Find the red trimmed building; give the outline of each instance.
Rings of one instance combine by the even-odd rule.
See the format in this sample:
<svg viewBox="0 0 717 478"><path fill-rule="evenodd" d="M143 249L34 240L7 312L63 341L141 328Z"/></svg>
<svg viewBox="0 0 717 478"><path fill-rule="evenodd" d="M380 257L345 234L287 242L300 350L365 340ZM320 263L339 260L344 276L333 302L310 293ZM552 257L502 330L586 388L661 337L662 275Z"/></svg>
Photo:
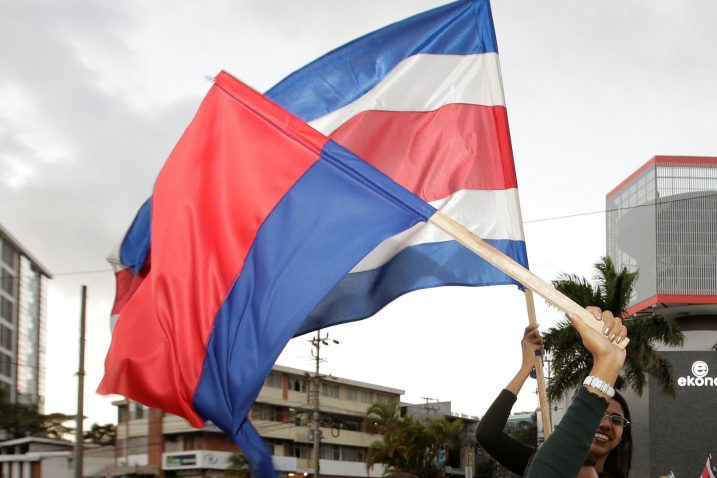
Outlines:
<svg viewBox="0 0 717 478"><path fill-rule="evenodd" d="M607 255L611 257L618 269L640 270L634 294L628 308L628 314L649 318L657 315L673 318L686 336L682 349L664 349L659 352L671 365L676 384L675 397L664 395L651 377L646 391L641 398L629 393L625 394L631 408L634 448L631 476L660 476L671 470L678 476L696 476L702 468L703 457L717 448L717 313L717 157L655 156L606 195Z"/></svg>
<svg viewBox="0 0 717 478"><path fill-rule="evenodd" d="M628 309L628 314L658 312L678 319L700 315L717 313L717 224L717 157L655 156L607 194L607 253L615 262L618 268L639 269L640 274L635 289L636 293ZM688 325L685 320L680 320L681 324Z"/></svg>

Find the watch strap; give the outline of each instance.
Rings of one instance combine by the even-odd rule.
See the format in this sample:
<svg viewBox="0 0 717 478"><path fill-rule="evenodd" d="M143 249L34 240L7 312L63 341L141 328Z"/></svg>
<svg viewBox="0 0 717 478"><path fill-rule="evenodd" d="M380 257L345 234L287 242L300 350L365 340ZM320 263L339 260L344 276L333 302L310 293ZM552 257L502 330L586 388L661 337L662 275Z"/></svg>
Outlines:
<svg viewBox="0 0 717 478"><path fill-rule="evenodd" d="M589 375L584 379L583 384L585 386L589 386L598 390L610 398L614 397L615 391L613 387L608 383L598 377Z"/></svg>

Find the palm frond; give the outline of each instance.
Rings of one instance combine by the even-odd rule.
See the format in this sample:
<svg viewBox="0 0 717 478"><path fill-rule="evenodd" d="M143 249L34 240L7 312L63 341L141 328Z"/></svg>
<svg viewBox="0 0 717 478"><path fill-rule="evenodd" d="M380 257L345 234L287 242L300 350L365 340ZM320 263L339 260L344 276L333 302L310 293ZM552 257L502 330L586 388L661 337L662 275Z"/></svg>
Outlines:
<svg viewBox="0 0 717 478"><path fill-rule="evenodd" d="M640 396L647 385L648 376L654 377L663 391L674 396L675 386L670 364L656 352L656 346L681 347L684 341L684 336L673 320L658 316L651 317L627 318L625 322L630 340L625 363L621 377L616 385L630 388ZM618 272L611 258L605 255L595 265L595 283L591 284L588 280L575 274L562 274L552 283L556 288L582 306L594 305L613 312L616 316L624 313L639 275L637 271L631 272L624 268ZM566 321L561 321L557 326L548 330L544 337L545 348L551 359L551 374L549 378L548 393L551 399L558 398L571 388L579 385L592 366L592 358L585 350L578 332Z"/></svg>
<svg viewBox="0 0 717 478"><path fill-rule="evenodd" d="M570 298L581 306L585 307L589 305L595 305L600 306L600 303L595 301L602 301L599 291L594 288L586 278L573 274L562 273L556 280L552 281L553 286L559 291Z"/></svg>

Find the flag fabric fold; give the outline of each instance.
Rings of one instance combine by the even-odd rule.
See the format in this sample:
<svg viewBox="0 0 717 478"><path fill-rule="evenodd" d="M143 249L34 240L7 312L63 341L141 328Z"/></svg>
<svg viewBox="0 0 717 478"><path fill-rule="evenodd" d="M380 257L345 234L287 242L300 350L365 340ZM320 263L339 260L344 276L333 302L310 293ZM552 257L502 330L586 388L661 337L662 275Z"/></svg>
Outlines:
<svg viewBox="0 0 717 478"><path fill-rule="evenodd" d="M142 239L124 241L120 253L130 272L143 278L116 308L117 317L99 393L116 393L188 419L196 427L210 420L231 436L252 462L255 477L274 476L271 456L246 416L276 358L307 316L343 276L379 242L431 217L435 209L296 117L227 74L221 73L159 174L153 192L150 215L137 215L128 235ZM151 228L151 246L145 239Z"/></svg>
<svg viewBox="0 0 717 478"><path fill-rule="evenodd" d="M379 29L332 51L287 77L265 94L467 228L527 268L528 264L497 48L497 44L488 0L457 1ZM421 223L410 230L388 239L361 261L314 310L298 333L371 316L396 297L414 290L446 285L482 286L517 283L438 229Z"/></svg>
<svg viewBox="0 0 717 478"><path fill-rule="evenodd" d="M474 286L516 284L512 279L440 231L423 224L437 208L521 264L528 265L493 22L488 0L458 1L390 25L342 46L293 74L266 93L276 105L222 72L159 175L152 197L142 206L111 262L116 270L117 292L113 309L114 331L100 393L117 393L186 418L197 427L209 419L231 435L250 459L256 477L272 476L271 458L246 415L276 357L290 337L321 328L371 316L392 300L412 290L448 285Z"/></svg>
<svg viewBox="0 0 717 478"><path fill-rule="evenodd" d="M527 268L528 262L494 27L488 0L470 0L451 3L381 28L332 51L294 73L268 91L266 95L366 161ZM392 300L413 290L449 285L479 286L518 284L512 279L436 228L420 224L381 243L350 271L308 317L297 334L371 316ZM137 239L149 236L149 220L140 218L151 214L151 207L143 206L136 221L139 227L131 243L144 246L142 253L128 254L128 264L116 258L118 300L128 294L121 292L138 281L121 280L125 267L142 267L137 258L148 257L149 241Z"/></svg>

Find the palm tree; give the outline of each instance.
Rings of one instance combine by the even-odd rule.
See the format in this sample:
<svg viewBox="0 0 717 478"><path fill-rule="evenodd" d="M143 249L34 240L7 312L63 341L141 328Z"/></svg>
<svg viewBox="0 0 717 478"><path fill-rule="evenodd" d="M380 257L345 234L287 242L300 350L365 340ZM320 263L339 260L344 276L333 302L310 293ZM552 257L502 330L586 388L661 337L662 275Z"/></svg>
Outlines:
<svg viewBox="0 0 717 478"><path fill-rule="evenodd" d="M462 424L460 420L449 421L444 418L430 419L424 422L408 417L400 418L399 413L399 404L395 402L390 404L374 404L369 408L366 418L367 428L383 435L381 439L370 444L366 457L367 470L379 463L385 464L385 476L413 475L425 478L440 478L444 476L443 464L437 458L441 452L458 447L462 436Z"/></svg>
<svg viewBox="0 0 717 478"><path fill-rule="evenodd" d="M618 379L617 388L623 388L628 384L638 396L644 392L648 374L656 378L663 392L674 396L675 386L670 364L656 353L655 346L659 344L670 346L682 346L685 337L673 321L657 315L646 317L629 317L624 319L630 341L627 347L627 356L621 377ZM583 307L593 305L612 312L616 316L624 316L639 272L629 272L625 267L618 273L612 260L606 256L594 265L596 272L594 284L576 274L562 274L552 283L557 289ZM546 351L551 359L551 378L548 385L548 395L550 399L557 399L572 388L577 387L592 368L592 356L584 349L580 336L567 320L563 320L555 327L548 330L544 337Z"/></svg>
<svg viewBox="0 0 717 478"><path fill-rule="evenodd" d="M229 465L224 474L225 478L250 478L250 469L248 461L245 455L241 452L234 452L229 457Z"/></svg>

